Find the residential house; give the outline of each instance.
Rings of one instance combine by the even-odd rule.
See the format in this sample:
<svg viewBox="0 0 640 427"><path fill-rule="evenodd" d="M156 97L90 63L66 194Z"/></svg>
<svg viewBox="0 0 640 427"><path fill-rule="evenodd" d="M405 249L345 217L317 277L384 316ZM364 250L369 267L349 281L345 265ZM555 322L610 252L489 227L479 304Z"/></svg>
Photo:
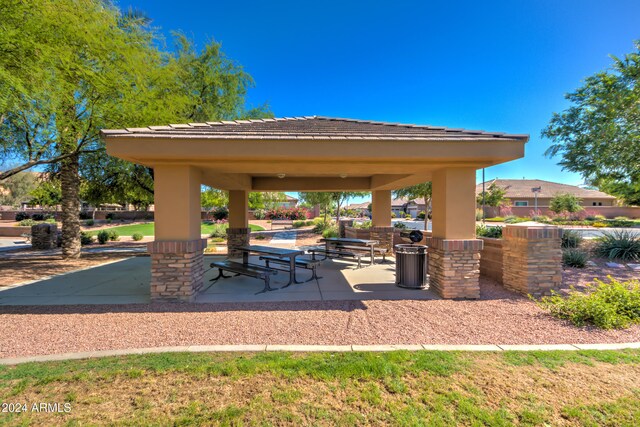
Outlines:
<svg viewBox="0 0 640 427"><path fill-rule="evenodd" d="M392 212L399 217L407 215L405 214L410 214L412 218L416 218L419 213L426 210L425 198L408 199L404 198L393 199L391 204Z"/></svg>

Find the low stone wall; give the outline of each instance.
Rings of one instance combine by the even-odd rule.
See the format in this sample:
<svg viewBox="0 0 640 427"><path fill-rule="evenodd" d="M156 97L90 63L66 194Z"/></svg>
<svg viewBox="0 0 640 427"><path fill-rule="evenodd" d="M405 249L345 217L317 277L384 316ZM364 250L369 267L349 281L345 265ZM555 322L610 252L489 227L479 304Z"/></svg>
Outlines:
<svg viewBox="0 0 640 427"><path fill-rule="evenodd" d="M501 284L503 283L503 239L480 237L484 242L483 248L480 252L480 276L491 278Z"/></svg>
<svg viewBox="0 0 640 427"><path fill-rule="evenodd" d="M31 234L31 226L0 226L0 236L5 237L19 237L23 234Z"/></svg>
<svg viewBox="0 0 640 427"><path fill-rule="evenodd" d="M615 206L584 206L584 210L598 215L602 215L608 219L612 219L616 217L622 216L633 219L636 218L640 218L640 207L636 206L629 206L625 207ZM513 215L523 217L529 217L534 208L533 206L521 207L512 206L511 209ZM500 216L499 208L495 207L485 207L487 219L488 218ZM551 212L547 206L539 206L538 209L540 215L553 216L556 214Z"/></svg>
<svg viewBox="0 0 640 427"><path fill-rule="evenodd" d="M345 237L349 238L366 239L371 239L371 234L369 229L360 229L348 226L345 226ZM395 245L400 244L406 243L401 240L400 235L401 229L394 229L393 236L393 247L395 252ZM431 231L422 231L423 235L423 240L416 244L425 245L429 246L429 242L431 235Z"/></svg>
<svg viewBox="0 0 640 427"><path fill-rule="evenodd" d="M558 290L562 282L562 262L561 239L563 230L555 226L546 226L534 223L520 223L506 226L503 230L503 249L504 253L503 262L503 283L505 287L525 295L531 295L538 297L550 294L552 290Z"/></svg>
<svg viewBox="0 0 640 427"><path fill-rule="evenodd" d="M436 291L442 298L451 299L480 299L479 277L480 273L480 252L483 247L483 241L478 239L445 239L432 237L428 252L428 272L430 276L430 287Z"/></svg>

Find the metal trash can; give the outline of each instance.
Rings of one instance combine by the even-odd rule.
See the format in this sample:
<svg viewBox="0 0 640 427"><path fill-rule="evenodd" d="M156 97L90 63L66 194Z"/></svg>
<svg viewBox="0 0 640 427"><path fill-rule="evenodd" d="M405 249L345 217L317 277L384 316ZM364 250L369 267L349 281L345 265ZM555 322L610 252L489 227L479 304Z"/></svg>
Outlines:
<svg viewBox="0 0 640 427"><path fill-rule="evenodd" d="M395 255L396 263L396 285L403 288L422 289L426 287L428 280L427 246L423 245L401 244L395 245L396 251Z"/></svg>

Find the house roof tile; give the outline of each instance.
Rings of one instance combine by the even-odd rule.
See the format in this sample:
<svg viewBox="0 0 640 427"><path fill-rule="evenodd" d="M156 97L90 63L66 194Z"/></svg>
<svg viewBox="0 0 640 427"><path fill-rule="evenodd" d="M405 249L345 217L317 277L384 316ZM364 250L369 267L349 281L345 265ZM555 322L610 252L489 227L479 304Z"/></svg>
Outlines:
<svg viewBox="0 0 640 427"><path fill-rule="evenodd" d="M113 129L102 130L103 135L111 137L166 137L221 139L273 139L364 140L422 140L445 141L480 141L485 140L528 141L528 135L502 133L424 125L405 124L318 116L304 116L267 119L260 119L181 124L174 124L141 128Z"/></svg>
<svg viewBox="0 0 640 427"><path fill-rule="evenodd" d="M497 179L485 182L485 188L494 183L499 187L505 189L505 197L510 199L519 198L532 198L535 194L530 190L535 187L540 187L541 191L538 194L538 198L550 198L559 193L569 193L578 197L583 198L615 199L615 197L600 191L583 188L577 186L536 179L532 180L524 179ZM482 193L482 182L476 186L476 194Z"/></svg>

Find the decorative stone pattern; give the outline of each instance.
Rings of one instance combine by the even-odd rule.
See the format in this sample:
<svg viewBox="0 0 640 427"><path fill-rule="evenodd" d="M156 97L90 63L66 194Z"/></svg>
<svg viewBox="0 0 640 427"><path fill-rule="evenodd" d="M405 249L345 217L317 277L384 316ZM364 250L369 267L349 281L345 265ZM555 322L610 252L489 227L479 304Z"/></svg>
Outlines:
<svg viewBox="0 0 640 427"><path fill-rule="evenodd" d="M507 288L526 295L530 294L536 297L550 294L551 290L558 290L562 281L562 258L561 245L562 229L555 226L547 226L536 223L521 223L506 226L503 230L504 247L503 270L503 284Z"/></svg>
<svg viewBox="0 0 640 427"><path fill-rule="evenodd" d="M387 227L375 226L370 228L370 240L379 240L379 247L383 248L387 248L388 253L393 253L394 246L393 248L394 227Z"/></svg>
<svg viewBox="0 0 640 427"><path fill-rule="evenodd" d="M470 299L478 299L480 295L479 281L480 269L480 252L483 247L483 241L478 239L458 240L431 237L428 252L428 260L430 280L430 285L441 297L449 299L459 298Z"/></svg>
<svg viewBox="0 0 640 427"><path fill-rule="evenodd" d="M151 301L180 301L191 302L202 288L204 279L204 260L203 251L207 244L207 239L198 239L189 241L155 241L147 244L147 249L151 256Z"/></svg>
<svg viewBox="0 0 640 427"><path fill-rule="evenodd" d="M352 219L341 219L339 222L339 237L344 238L346 237L346 227L351 227L353 224L354 220Z"/></svg>
<svg viewBox="0 0 640 427"><path fill-rule="evenodd" d="M55 248L56 247L57 233L57 225L55 224L42 223L31 226L31 240L33 249L39 249L43 250Z"/></svg>
<svg viewBox="0 0 640 427"><path fill-rule="evenodd" d="M480 261L480 276L491 278L501 284L503 283L503 247L504 241L503 239L482 237L480 239L484 241L483 248L480 253L481 256Z"/></svg>
<svg viewBox="0 0 640 427"><path fill-rule="evenodd" d="M251 228L227 228L227 243L228 253L227 258L238 258L242 257L242 251L233 250L232 247L237 246L241 246L250 244L250 236Z"/></svg>

